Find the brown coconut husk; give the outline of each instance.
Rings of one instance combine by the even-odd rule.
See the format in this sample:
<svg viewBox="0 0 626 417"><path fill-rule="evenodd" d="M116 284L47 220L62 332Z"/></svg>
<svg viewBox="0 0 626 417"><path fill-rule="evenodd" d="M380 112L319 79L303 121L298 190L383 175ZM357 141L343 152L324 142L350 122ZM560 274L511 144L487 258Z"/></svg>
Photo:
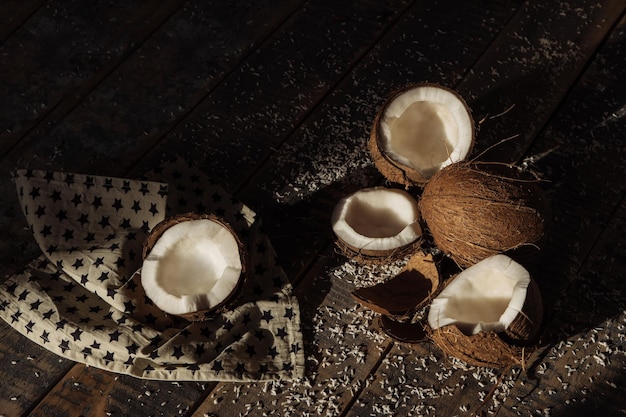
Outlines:
<svg viewBox="0 0 626 417"><path fill-rule="evenodd" d="M364 307L395 320L410 320L416 312L425 307L436 293L439 287L439 274L432 256L419 251L412 256L399 274L384 282L368 287L358 288L351 293L352 297Z"/></svg>
<svg viewBox="0 0 626 417"><path fill-rule="evenodd" d="M407 188L411 186L417 186L422 187L430 180L421 171L412 167L399 163L388 156L385 152L381 142L382 133L381 128L381 121L389 105L400 95L412 89L420 87L436 87L453 93L466 108L472 124L472 138L468 156L471 152L475 141L475 129L473 128L474 122L471 114L471 110L462 97L455 91L447 87L441 85L430 83L417 83L408 85L391 94L384 103L374 119L370 133L370 138L368 142L368 149L373 162L378 171L388 180L395 183L401 184Z"/></svg>
<svg viewBox="0 0 626 417"><path fill-rule="evenodd" d="M238 246L242 268L241 274L238 283L229 296L224 299L221 303L208 310L201 310L179 315L178 316L190 321L203 321L229 309L241 293L245 283L247 274L247 263L246 265L247 252L245 247L237 234L229 223L220 217L212 214L189 212L164 219L153 228L145 239L142 252L142 259L146 259L149 255L153 247L166 230L175 225L183 222L196 220L207 219L219 224L230 232L233 236Z"/></svg>
<svg viewBox="0 0 626 417"><path fill-rule="evenodd" d="M391 263L399 260L418 250L421 245L422 239L420 238L409 244L401 247L389 250L381 250L377 251L359 248L353 246L340 239L335 239L335 245L338 253L347 258L361 264L370 265L382 265Z"/></svg>
<svg viewBox="0 0 626 417"><path fill-rule="evenodd" d="M434 175L425 187L419 204L421 212L436 246L449 256L461 267L468 267L492 255L503 253L519 259L525 250L530 255L538 249L545 234L549 211L546 196L539 186L539 179L530 173L521 171L510 165L497 163L461 162L446 167Z"/></svg>
<svg viewBox="0 0 626 417"><path fill-rule="evenodd" d="M450 325L435 329L428 327L427 331L432 341L448 355L457 358L470 365L497 368L504 368L510 366L520 366L524 369L532 352L531 348L514 345L506 342L495 332L481 332L475 335L465 335L456 325Z"/></svg>

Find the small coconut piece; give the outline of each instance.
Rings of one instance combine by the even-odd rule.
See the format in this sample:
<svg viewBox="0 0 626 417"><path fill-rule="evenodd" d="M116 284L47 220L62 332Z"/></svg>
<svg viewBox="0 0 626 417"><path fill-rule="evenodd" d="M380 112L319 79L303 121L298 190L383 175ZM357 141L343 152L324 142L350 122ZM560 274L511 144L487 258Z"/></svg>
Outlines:
<svg viewBox="0 0 626 417"><path fill-rule="evenodd" d="M243 245L234 231L228 223L217 216L192 213L188 213L167 219L157 225L147 237L143 252L143 263L141 273L141 281L147 296L164 312L182 317L194 321L205 319L222 307L235 297L242 285L245 277L245 251Z"/></svg>
<svg viewBox="0 0 626 417"><path fill-rule="evenodd" d="M496 163L462 162L450 165L435 174L424 188L420 203L421 212L436 246L449 256L461 267L468 267L492 255L509 251L526 252L530 254L538 249L545 233L548 215L547 199L540 186L538 178L511 165Z"/></svg>
<svg viewBox="0 0 626 417"><path fill-rule="evenodd" d="M408 186L425 184L432 175L444 167L456 162L464 160L471 151L474 143L475 133L474 123L468 106L460 95L447 87L428 83L422 83L408 86L392 95L384 104L375 119L371 131L369 143L370 154L377 169L390 181Z"/></svg>
<svg viewBox="0 0 626 417"><path fill-rule="evenodd" d="M402 190L383 187L374 187L360 190L341 199L334 208L331 218L332 228L337 238L337 245L344 255L367 262L374 262L378 259L402 256L408 250L420 242L422 231L419 221L420 215L417 200L408 193Z"/></svg>
<svg viewBox="0 0 626 417"><path fill-rule="evenodd" d="M453 278L431 303L428 318L432 340L445 352L473 365L499 367L523 363L522 352L536 341L543 318L543 305L538 287L525 268L506 255L499 254L488 258L466 269Z"/></svg>
<svg viewBox="0 0 626 417"><path fill-rule="evenodd" d="M428 338L422 322L409 322L399 321L392 317L381 315L378 319L378 326L382 332L397 342L408 344L415 344L424 342L428 340Z"/></svg>
<svg viewBox="0 0 626 417"><path fill-rule="evenodd" d="M399 320L406 320L411 318L416 312L425 307L437 290L439 285L439 274L432 256L419 251L412 256L399 274L382 283L367 287L358 288L351 293L352 297L362 305L384 316L388 316L392 319Z"/></svg>

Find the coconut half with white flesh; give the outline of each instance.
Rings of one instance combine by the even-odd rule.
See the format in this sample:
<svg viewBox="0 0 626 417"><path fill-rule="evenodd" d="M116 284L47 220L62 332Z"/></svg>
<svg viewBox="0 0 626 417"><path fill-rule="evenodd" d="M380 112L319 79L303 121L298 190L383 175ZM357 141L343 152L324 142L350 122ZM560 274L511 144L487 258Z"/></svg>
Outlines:
<svg viewBox="0 0 626 417"><path fill-rule="evenodd" d="M337 238L337 245L344 254L349 257L358 257L363 261L367 261L399 255L420 242L422 231L419 221L420 215L417 200L408 193L402 190L383 187L374 187L360 190L341 199L335 207L332 214L331 221L333 230Z"/></svg>
<svg viewBox="0 0 626 417"><path fill-rule="evenodd" d="M468 106L460 95L447 87L426 83L408 86L390 97L376 116L370 135L369 148L375 166L388 180L408 186L425 184L432 175L446 166L465 159L471 151L474 143L475 133L474 121Z"/></svg>
<svg viewBox="0 0 626 417"><path fill-rule="evenodd" d="M432 301L428 316L428 323L432 331L431 339L446 352L471 364L486 366L504 366L522 362L523 355L522 347L531 345L535 340L540 329L543 317L543 305L538 286L525 268L506 255L500 254L488 258L466 269L453 278L437 297Z"/></svg>
<svg viewBox="0 0 626 417"><path fill-rule="evenodd" d="M157 225L148 236L144 248L141 281L147 296L164 312L191 320L203 320L233 299L242 285L245 275L245 251L241 242L229 224L217 216L188 213L165 220Z"/></svg>

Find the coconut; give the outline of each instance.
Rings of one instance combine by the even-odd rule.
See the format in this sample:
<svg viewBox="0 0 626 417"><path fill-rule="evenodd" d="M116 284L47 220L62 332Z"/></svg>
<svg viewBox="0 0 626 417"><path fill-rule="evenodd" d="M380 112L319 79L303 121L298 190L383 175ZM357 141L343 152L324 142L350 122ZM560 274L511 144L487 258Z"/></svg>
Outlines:
<svg viewBox="0 0 626 417"><path fill-rule="evenodd" d="M217 215L188 213L167 219L158 224L147 236L143 251L143 263L141 271L141 282L147 296L164 312L195 321L204 319L224 307L237 295L243 284L246 268L244 247L231 226Z"/></svg>
<svg viewBox="0 0 626 417"><path fill-rule="evenodd" d="M540 186L538 178L511 165L496 163L462 162L450 165L435 174L424 188L420 203L421 213L436 246L449 256L461 267L467 267L495 254L509 251L510 256L517 252L515 256L532 254L540 246L545 233L548 214L547 199Z"/></svg>
<svg viewBox="0 0 626 417"><path fill-rule="evenodd" d="M390 181L408 186L417 185L422 186L436 172L452 163L464 160L471 151L474 142L475 132L474 123L469 108L461 96L451 89L433 84L424 83L408 86L392 95L384 104L374 120L369 141L370 154L377 169Z"/></svg>
<svg viewBox="0 0 626 417"><path fill-rule="evenodd" d="M362 189L341 199L334 208L331 218L332 228L337 238L336 243L342 253L347 256L366 262L374 262L378 260L401 256L420 242L422 231L419 221L420 215L417 200L408 193L402 190L383 187L374 187Z"/></svg>
<svg viewBox="0 0 626 417"><path fill-rule="evenodd" d="M390 320L406 321L411 319L415 313L426 306L439 287L439 274L432 255L417 251L408 261L404 268L395 276L381 283L372 286L357 288L351 294L353 298L363 306L384 316L388 316Z"/></svg>
<svg viewBox="0 0 626 417"><path fill-rule="evenodd" d="M445 352L470 364L480 366L502 367L514 364L523 364L525 350L532 346L537 339L543 318L543 304L538 286L524 267L506 255L499 254L490 257L466 269L453 278L432 302L428 314L428 323L433 341Z"/></svg>

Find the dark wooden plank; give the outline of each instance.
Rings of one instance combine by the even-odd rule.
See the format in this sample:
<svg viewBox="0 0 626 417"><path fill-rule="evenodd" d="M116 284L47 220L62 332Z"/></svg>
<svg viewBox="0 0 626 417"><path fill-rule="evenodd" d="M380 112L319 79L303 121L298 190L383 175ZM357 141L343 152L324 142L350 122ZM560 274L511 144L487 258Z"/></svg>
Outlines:
<svg viewBox="0 0 626 417"><path fill-rule="evenodd" d="M0 363L2 363L2 382L0 386L0 415L9 417L25 415L32 405L38 402L42 393L42 389L33 389L36 385L44 388L55 384L60 376L73 366L72 362L59 357L18 334L5 322L0 320L0 341L2 341L2 349L0 349Z"/></svg>
<svg viewBox="0 0 626 417"><path fill-rule="evenodd" d="M4 154L32 129L39 125L43 128L61 118L124 59L126 55L163 23L181 4L180 0L162 2L132 2L124 1L94 4L90 3L58 2L42 7L2 45L3 64L0 69L0 154Z"/></svg>
<svg viewBox="0 0 626 417"><path fill-rule="evenodd" d="M622 278L626 267L624 262L626 188L623 180L626 173L624 139L626 127L622 119L626 96L623 44L626 37L626 19L622 19L557 115L531 149L530 156L542 154L551 149L551 153L536 163L539 168L547 171L555 214L551 238L540 273L543 293L550 308L550 320L545 330L546 345L530 373L523 376L512 392L511 400L504 404L505 415L523 415L530 410L549 410L552 415L619 415L626 407L623 397L626 339L624 310L626 287Z"/></svg>
<svg viewBox="0 0 626 417"><path fill-rule="evenodd" d="M268 2L242 2L236 9L221 2L202 2L185 7L120 65L108 78L92 88L87 99L62 110L56 109L52 111L43 126L31 132L0 161L0 185L7 195L15 195L9 173L18 167L33 167L121 176L126 172L133 161L140 157L145 147L152 144L168 131L245 56L299 6L300 0L281 3L281 9ZM13 198L0 201L3 216L0 220L1 228L21 243L17 245L6 240L0 241L0 269L5 275L37 255L38 250L27 236L20 210ZM13 92L6 100L19 100L19 94ZM53 72L50 85L61 82Z"/></svg>
<svg viewBox="0 0 626 417"><path fill-rule="evenodd" d="M7 37L11 35L15 31L32 15L38 10L45 1L46 0L30 0L26 1L6 1L0 2L0 44L5 41Z"/></svg>
<svg viewBox="0 0 626 417"><path fill-rule="evenodd" d="M330 212L338 197L352 187L378 183L380 177L367 169L368 159L365 146L371 122L379 104L391 90L410 82L429 80L454 84L474 63L514 12L510 4L483 4L481 11L454 2L459 13L467 17L462 24L448 12L452 2L440 2L430 5L415 5L386 35L376 47L293 134L264 167L238 193L238 197L262 207L261 214L287 270L296 275L311 256L330 243L329 224ZM357 286L382 280L399 270L402 263L377 267L362 267L337 256L330 246L298 285L305 335L305 350L310 368L303 380L296 383L246 384L236 390L221 383L194 414L195 416L276 413L280 415L342 415L349 412L355 399L372 383L371 373L385 357L390 344L375 327L373 313L357 306L348 293ZM468 48L459 33L472 34L472 48ZM420 57L424 65L416 66L416 56ZM367 410L373 415L381 415L379 410ZM341 175L353 175L343 182ZM321 297L321 301L309 302Z"/></svg>

